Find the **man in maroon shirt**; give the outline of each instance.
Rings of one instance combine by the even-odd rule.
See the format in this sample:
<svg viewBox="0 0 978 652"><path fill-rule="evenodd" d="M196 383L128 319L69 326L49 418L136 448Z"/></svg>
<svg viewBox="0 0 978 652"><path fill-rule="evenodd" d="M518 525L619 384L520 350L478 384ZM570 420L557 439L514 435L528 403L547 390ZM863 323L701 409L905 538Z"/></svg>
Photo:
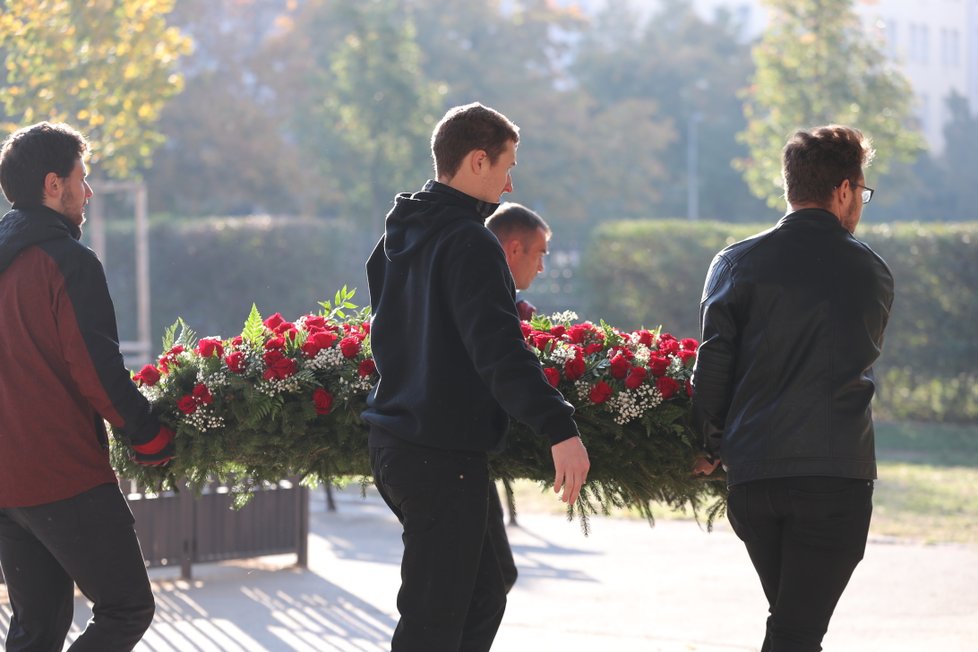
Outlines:
<svg viewBox="0 0 978 652"><path fill-rule="evenodd" d="M0 221L0 469L0 561L12 610L5 651L61 652L73 615L73 583L93 602L93 619L68 650L72 652L127 652L133 649L153 620L155 604L130 512L110 464L105 419L127 436L137 463L160 465L172 457L172 433L151 413L149 404L130 379L119 348L114 311L101 264L93 252L79 242L86 203L93 193L85 178L86 138L65 124L40 123L14 132L0 147L0 186L13 207Z"/></svg>

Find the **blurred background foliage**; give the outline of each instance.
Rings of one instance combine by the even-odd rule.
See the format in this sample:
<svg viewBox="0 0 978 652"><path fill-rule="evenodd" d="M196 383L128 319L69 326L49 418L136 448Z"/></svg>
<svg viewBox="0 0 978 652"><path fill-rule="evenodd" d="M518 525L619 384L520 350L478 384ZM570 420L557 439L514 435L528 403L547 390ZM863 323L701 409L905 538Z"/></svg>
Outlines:
<svg viewBox="0 0 978 652"><path fill-rule="evenodd" d="M396 192L418 188L431 174L430 129L448 107L476 100L503 111L522 128L513 199L539 211L555 230L547 270L526 295L544 311L567 309L623 327L663 324L679 336L696 336L698 301L707 264L718 248L775 223L785 208L775 181L780 147L794 129L831 121L852 122L875 140L879 163L867 170L867 184L878 190L858 232L891 264L897 277L897 301L880 370L882 411L895 417L978 422L975 391L976 248L974 154L978 147L978 123L964 96L943 98L950 118L945 131L947 145L938 156L924 147L910 111L910 88L873 42L858 39L850 0L767 0L775 18L757 42L744 42L736 17L723 13L705 21L686 0L660 0L647 12L623 0L608 0L597 14L548 0L105 0L66 1L0 0L0 122L5 130L41 119L67 120L89 133L95 147L91 179L97 194L100 178L141 179L149 189L154 334L182 315L201 335L236 333L254 300L264 313L300 314L344 284L361 288L360 302L367 303L363 265ZM131 197L106 193L101 204L109 235L105 259L124 337L131 337L135 312Z"/></svg>

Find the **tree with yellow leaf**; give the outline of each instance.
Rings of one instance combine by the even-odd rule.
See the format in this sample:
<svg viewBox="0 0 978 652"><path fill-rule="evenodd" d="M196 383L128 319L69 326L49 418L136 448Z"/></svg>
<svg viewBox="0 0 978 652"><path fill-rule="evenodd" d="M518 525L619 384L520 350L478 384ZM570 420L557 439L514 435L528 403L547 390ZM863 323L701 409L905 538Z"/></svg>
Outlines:
<svg viewBox="0 0 978 652"><path fill-rule="evenodd" d="M92 143L92 163L97 163L102 174L124 179L149 162L152 152L165 138L154 128L165 101L182 89L182 78L177 71L177 59L191 50L191 40L175 28L167 25L166 18L173 8L174 0L0 0L0 49L6 64L0 71L0 101L6 121L0 124L0 130L8 132L21 126L43 120L68 122L85 133Z"/></svg>
<svg viewBox="0 0 978 652"><path fill-rule="evenodd" d="M873 170L880 175L895 161L912 159L921 149L924 141L912 125L912 91L906 78L887 60L880 43L874 42L863 29L853 7L853 0L764 0L772 21L753 53L756 70L743 98L747 129L738 136L749 147L749 157L736 161L753 193L773 207L784 208L784 200L780 170L782 146L796 130L832 123L846 124L858 128L872 139L878 153Z"/></svg>

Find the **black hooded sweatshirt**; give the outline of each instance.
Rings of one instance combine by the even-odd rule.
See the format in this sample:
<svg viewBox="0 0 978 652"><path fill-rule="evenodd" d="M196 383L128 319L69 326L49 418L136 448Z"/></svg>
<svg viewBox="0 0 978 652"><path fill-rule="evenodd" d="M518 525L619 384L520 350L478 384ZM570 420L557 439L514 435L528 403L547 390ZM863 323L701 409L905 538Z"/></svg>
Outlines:
<svg viewBox="0 0 978 652"><path fill-rule="evenodd" d="M555 443L578 435L571 406L548 382L537 359L525 344L515 303L515 284L496 237L484 225L484 220L498 205L484 202L430 179L419 193L398 195L386 221L385 233L366 264L372 314L371 343L380 379L369 396L363 417L370 425L370 446L416 445L449 450L486 452L502 448L509 413Z"/></svg>
<svg viewBox="0 0 978 652"><path fill-rule="evenodd" d="M130 379L120 352L114 312L102 266L93 252L79 242L80 229L61 214L44 206L16 207L0 220L0 508L36 505L69 498L102 484L118 481L110 465L104 419L127 434L136 450L151 452L170 434L162 430L148 403Z"/></svg>

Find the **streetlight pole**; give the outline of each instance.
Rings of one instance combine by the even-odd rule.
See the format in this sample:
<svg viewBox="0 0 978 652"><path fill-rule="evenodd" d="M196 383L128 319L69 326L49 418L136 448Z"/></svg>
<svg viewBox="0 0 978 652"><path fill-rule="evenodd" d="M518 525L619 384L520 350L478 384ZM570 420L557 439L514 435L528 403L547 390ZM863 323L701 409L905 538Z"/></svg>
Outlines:
<svg viewBox="0 0 978 652"><path fill-rule="evenodd" d="M696 221L699 217L698 174L698 124L702 118L700 111L694 111L689 115L687 134L687 220Z"/></svg>

